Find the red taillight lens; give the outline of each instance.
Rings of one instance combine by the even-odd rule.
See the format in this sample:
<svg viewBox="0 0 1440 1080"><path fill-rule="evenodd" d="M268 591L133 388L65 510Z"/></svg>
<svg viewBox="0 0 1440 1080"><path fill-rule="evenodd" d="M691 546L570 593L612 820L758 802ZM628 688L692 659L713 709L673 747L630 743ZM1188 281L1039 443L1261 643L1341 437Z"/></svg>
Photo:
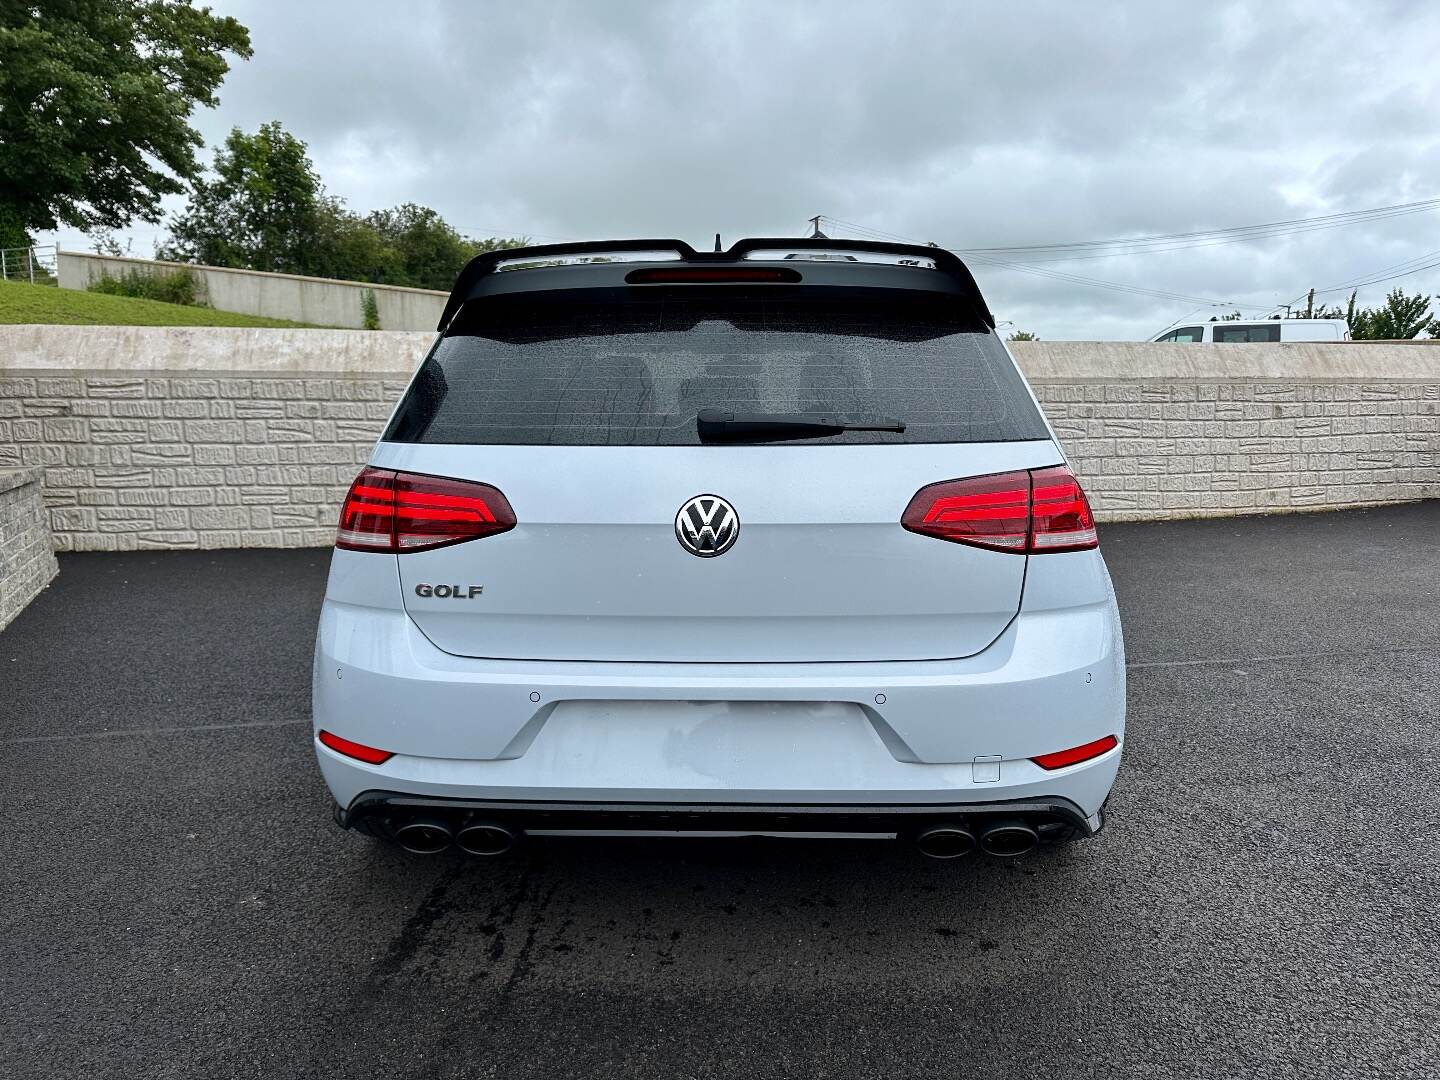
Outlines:
<svg viewBox="0 0 1440 1080"><path fill-rule="evenodd" d="M917 492L902 516L902 526L912 531L946 540L999 550L1021 552L1025 551L1030 514L1030 478L1028 472L1020 471L933 484Z"/></svg>
<svg viewBox="0 0 1440 1080"><path fill-rule="evenodd" d="M1055 770L1096 758L1118 745L1118 738L1112 734L1083 745L1060 751L1031 758L1034 763L1048 770Z"/></svg>
<svg viewBox="0 0 1440 1080"><path fill-rule="evenodd" d="M394 753L370 747L342 738L322 729L317 737L324 745L341 754L371 764L381 764L393 757Z"/></svg>
<svg viewBox="0 0 1440 1080"><path fill-rule="evenodd" d="M508 531L516 525L516 519L508 501L498 489L481 483L403 473L398 473L396 481L396 548L401 552L418 551L480 538Z"/></svg>
<svg viewBox="0 0 1440 1080"><path fill-rule="evenodd" d="M1032 497L1031 552L1071 551L1095 548L1098 544L1098 537L1092 512L1084 493L1072 472L1064 466L1032 471Z"/></svg>
<svg viewBox="0 0 1440 1080"><path fill-rule="evenodd" d="M1060 467L995 474L932 484L916 492L902 516L902 526L911 531L958 543L1014 553L1034 553L1083 550L1099 546L1092 513L1082 489L1068 467Z"/></svg>
<svg viewBox="0 0 1440 1080"><path fill-rule="evenodd" d="M516 520L509 502L499 490L487 484L366 467L353 482L342 508L335 546L351 550L403 553L422 551L502 533L515 527Z"/></svg>
<svg viewBox="0 0 1440 1080"><path fill-rule="evenodd" d="M342 507L336 541L337 547L351 550L393 552L394 488L396 472L366 467L361 471L351 486Z"/></svg>

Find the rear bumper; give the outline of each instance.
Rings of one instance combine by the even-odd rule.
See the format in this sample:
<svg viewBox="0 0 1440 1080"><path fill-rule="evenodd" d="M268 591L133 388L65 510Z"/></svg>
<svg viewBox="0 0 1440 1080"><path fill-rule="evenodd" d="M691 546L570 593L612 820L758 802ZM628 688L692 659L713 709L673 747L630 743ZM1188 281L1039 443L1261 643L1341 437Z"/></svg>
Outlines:
<svg viewBox="0 0 1440 1080"><path fill-rule="evenodd" d="M322 613L314 673L314 727L396 755L381 765L367 765L315 743L320 767L338 804L348 812L367 793L500 804L559 804L589 816L600 807L684 808L684 814L709 813L708 807L801 808L828 815L829 809L981 807L1021 800L1063 800L1085 820L1095 819L1119 769L1120 747L1080 765L1047 772L1029 759L1114 734L1123 740L1125 704L1123 647L1113 594L1100 601L1022 612L986 651L962 660L897 663L745 664L636 664L492 661L456 657L436 649L402 611L327 600ZM1047 556L1058 572L1067 555Z"/></svg>
<svg viewBox="0 0 1440 1080"><path fill-rule="evenodd" d="M515 833L556 831L639 832L662 831L784 834L789 833L894 833L908 836L933 823L963 821L976 828L999 818L1018 818L1039 829L1054 825L1073 827L1081 836L1095 836L1104 825L1101 810L1087 815L1073 802L1059 797L976 803L872 805L783 805L535 802L427 798L387 791L366 791L347 807L336 811L337 823L346 828L359 827L381 836L393 832L392 822L407 820L421 814L439 815L456 825L473 819L501 825Z"/></svg>

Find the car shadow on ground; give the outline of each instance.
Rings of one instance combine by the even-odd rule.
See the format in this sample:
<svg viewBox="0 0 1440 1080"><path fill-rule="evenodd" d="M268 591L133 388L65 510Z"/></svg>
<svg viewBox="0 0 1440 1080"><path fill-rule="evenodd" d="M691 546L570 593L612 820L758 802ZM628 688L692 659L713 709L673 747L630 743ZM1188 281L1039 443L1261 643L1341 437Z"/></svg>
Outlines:
<svg viewBox="0 0 1440 1080"><path fill-rule="evenodd" d="M1050 923L1063 916L1077 887L1075 871L1085 863L1087 843L1040 849L1022 858L1002 861L980 855L942 861L925 858L907 843L883 840L744 838L608 838L534 837L503 857L477 858L454 851L421 858L357 836L336 887L374 900L387 911L398 903L411 910L373 970L381 979L395 975L421 957L431 970L435 963L496 964L594 960L666 967L688 963L754 964L781 953L800 964L805 953L884 951L898 966L934 950L941 940L978 955L999 949L1020 925Z"/></svg>

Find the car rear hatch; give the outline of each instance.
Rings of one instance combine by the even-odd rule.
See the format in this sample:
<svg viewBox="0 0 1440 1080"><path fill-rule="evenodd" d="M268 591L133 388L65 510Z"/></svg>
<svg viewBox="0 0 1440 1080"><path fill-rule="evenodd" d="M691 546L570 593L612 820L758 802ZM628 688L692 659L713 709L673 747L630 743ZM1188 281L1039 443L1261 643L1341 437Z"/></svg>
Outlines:
<svg viewBox="0 0 1440 1080"><path fill-rule="evenodd" d="M970 656L993 642L1019 610L1026 556L939 541L901 528L900 516L916 490L940 480L1048 466L1061 459L1027 389L994 333L951 295L924 289L815 287L788 280L783 284L668 284L515 292L466 303L417 375L371 463L385 470L483 483L504 493L516 525L496 535L396 556L407 612L437 647L456 655L520 660L743 663L919 660ZM900 420L905 431L845 431L800 439L778 427L738 441L703 442L695 418L709 408L751 417L800 416L855 423ZM894 274L924 275L925 269L890 267Z"/></svg>

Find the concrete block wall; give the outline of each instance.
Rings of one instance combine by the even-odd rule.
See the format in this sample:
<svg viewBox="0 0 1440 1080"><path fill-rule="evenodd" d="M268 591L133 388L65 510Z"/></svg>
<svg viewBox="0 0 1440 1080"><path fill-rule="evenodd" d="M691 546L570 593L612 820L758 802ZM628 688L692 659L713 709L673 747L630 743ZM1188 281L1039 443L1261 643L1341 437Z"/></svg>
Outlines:
<svg viewBox="0 0 1440 1080"><path fill-rule="evenodd" d="M43 467L56 549L106 550L323 546L332 543L339 504L433 334L310 330L0 326L0 465L21 464Z"/></svg>
<svg viewBox="0 0 1440 1080"><path fill-rule="evenodd" d="M1011 344L1102 520L1140 520L1347 508L1440 497L1440 344L1319 343L1220 345L1019 342Z"/></svg>
<svg viewBox="0 0 1440 1080"><path fill-rule="evenodd" d="M367 291L375 294L380 326L387 330L434 331L449 294L445 292L153 260L62 251L58 253L57 279L61 288L84 289L103 276L118 277L132 270L147 274L185 270L197 277L205 303L218 310L295 321L325 327L364 328L363 300Z"/></svg>
<svg viewBox="0 0 1440 1080"><path fill-rule="evenodd" d="M37 467L18 469L0 469L0 629L4 628L58 573L49 526L47 510L42 495L43 470Z"/></svg>
<svg viewBox="0 0 1440 1080"><path fill-rule="evenodd" d="M432 338L430 334L142 327L0 327L0 465L41 467L56 546L62 550L322 546L331 543L339 501ZM1016 343L1015 351L1104 521L1349 507L1440 497L1440 347L1396 344L1168 345L1117 343Z"/></svg>

